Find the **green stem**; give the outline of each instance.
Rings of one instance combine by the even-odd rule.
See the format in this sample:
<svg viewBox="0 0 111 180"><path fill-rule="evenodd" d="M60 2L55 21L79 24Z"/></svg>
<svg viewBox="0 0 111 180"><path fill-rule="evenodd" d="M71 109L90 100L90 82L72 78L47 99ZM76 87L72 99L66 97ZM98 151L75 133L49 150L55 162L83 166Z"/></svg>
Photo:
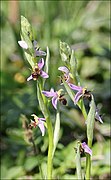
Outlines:
<svg viewBox="0 0 111 180"><path fill-rule="evenodd" d="M77 103L78 106L81 110L85 120L86 122L87 117L87 113L85 108L83 100L81 98L80 102Z"/></svg>
<svg viewBox="0 0 111 180"><path fill-rule="evenodd" d="M88 153L86 156L86 180L90 180L91 170L91 157ZM88 145L91 149L92 145L92 140L90 139L88 139Z"/></svg>
<svg viewBox="0 0 111 180"><path fill-rule="evenodd" d="M78 180L82 180L82 176L81 163L80 150L80 142L78 142L77 147L76 161L76 165L77 173Z"/></svg>
<svg viewBox="0 0 111 180"><path fill-rule="evenodd" d="M48 152L48 156L47 171L47 179L52 179L52 169L53 153L53 130L51 121L50 116L50 114L48 110L47 105L44 100L43 97L42 92L41 94L42 87L41 89L41 85L39 82L37 85L37 92L39 103L42 113L43 113L46 120L48 132L49 143Z"/></svg>
<svg viewBox="0 0 111 180"><path fill-rule="evenodd" d="M87 133L88 145L90 149L92 148L93 134L94 127L95 117L95 112L96 108L94 98L92 94L92 99L90 103L90 108L87 118ZM90 179L91 171L91 156L88 154L87 153L86 160L86 179L90 180L88 179Z"/></svg>
<svg viewBox="0 0 111 180"><path fill-rule="evenodd" d="M52 167L53 155L52 157L53 149L53 133L52 124L50 120L49 115L46 119L48 132L49 141L48 154L48 158L47 173L47 177L48 179L52 179Z"/></svg>

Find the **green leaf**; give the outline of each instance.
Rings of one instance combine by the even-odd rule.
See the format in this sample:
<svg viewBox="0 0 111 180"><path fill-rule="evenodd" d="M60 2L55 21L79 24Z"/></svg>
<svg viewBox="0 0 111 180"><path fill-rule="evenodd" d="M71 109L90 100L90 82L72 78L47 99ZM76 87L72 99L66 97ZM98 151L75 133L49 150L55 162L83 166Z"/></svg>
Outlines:
<svg viewBox="0 0 111 180"><path fill-rule="evenodd" d="M81 179L82 179L82 175L81 164L80 149L80 145L81 147L80 142L77 142L77 148L76 159L75 157L76 161L76 167L78 180Z"/></svg>
<svg viewBox="0 0 111 180"><path fill-rule="evenodd" d="M77 70L77 61L75 57L74 50L72 50L70 61L71 73L73 77L74 81L76 84L76 85L80 85L80 81L79 76Z"/></svg>
<svg viewBox="0 0 111 180"><path fill-rule="evenodd" d="M86 120L87 124L87 137L90 143L91 144L87 144L91 147L91 146L93 138L94 123L95 121L95 112L96 108L94 98L92 94L92 99L90 104L90 108L87 118L87 122Z"/></svg>
<svg viewBox="0 0 111 180"><path fill-rule="evenodd" d="M49 115L46 108L45 102L43 98L43 96L41 92L41 86L39 82L37 84L37 95L39 103L40 108L42 112L43 113L45 118L49 117Z"/></svg>
<svg viewBox="0 0 111 180"><path fill-rule="evenodd" d="M47 175L47 165L44 161L40 166L39 168L41 177L42 179L46 179Z"/></svg>
<svg viewBox="0 0 111 180"><path fill-rule="evenodd" d="M40 155L38 160L37 156L35 159L35 156L30 156L32 157L28 157L25 162L24 167L26 171L30 171L34 169L40 162Z"/></svg>
<svg viewBox="0 0 111 180"><path fill-rule="evenodd" d="M74 95L75 95L73 91L71 89L67 83L64 79L62 79L64 86L67 92L72 100L73 102L74 100Z"/></svg>
<svg viewBox="0 0 111 180"><path fill-rule="evenodd" d="M32 29L30 24L27 19L23 16L21 16L21 39L25 41L27 43L28 47L27 51L26 49L25 51L25 55L27 60L33 69L34 65L34 62L32 57L34 52L32 41L33 40L32 35Z"/></svg>
<svg viewBox="0 0 111 180"><path fill-rule="evenodd" d="M34 64L33 59L31 55L25 51L26 52L24 52L27 60L32 68L33 69L34 68Z"/></svg>
<svg viewBox="0 0 111 180"><path fill-rule="evenodd" d="M30 40L31 43L33 39L33 38L31 25L30 24L27 19L23 16L21 16L21 35L23 36L24 40L29 40L28 39ZM28 43L28 42L27 41L27 43ZM29 47L30 47L30 46L29 45ZM25 39L25 38L26 38L26 39Z"/></svg>
<svg viewBox="0 0 111 180"><path fill-rule="evenodd" d="M5 178L8 179L13 179L21 176L25 174L25 172L22 166L15 166L9 169Z"/></svg>
<svg viewBox="0 0 111 180"><path fill-rule="evenodd" d="M53 145L54 144L53 150L53 154L54 156L55 149L56 149L59 138L60 124L60 112L58 111L57 110L56 119L54 133L54 138L53 143L54 141Z"/></svg>

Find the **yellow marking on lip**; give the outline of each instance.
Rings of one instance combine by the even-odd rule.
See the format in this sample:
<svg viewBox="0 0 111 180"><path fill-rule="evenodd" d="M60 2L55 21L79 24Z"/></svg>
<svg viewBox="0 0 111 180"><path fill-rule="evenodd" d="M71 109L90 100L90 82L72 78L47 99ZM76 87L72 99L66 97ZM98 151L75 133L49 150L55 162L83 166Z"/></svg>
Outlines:
<svg viewBox="0 0 111 180"><path fill-rule="evenodd" d="M58 96L62 95L61 94L61 92L65 91L62 89L61 89L57 91Z"/></svg>
<svg viewBox="0 0 111 180"><path fill-rule="evenodd" d="M40 122L38 121L38 117L34 114L30 115L33 116L36 123Z"/></svg>
<svg viewBox="0 0 111 180"><path fill-rule="evenodd" d="M33 70L34 72L37 67L38 69L38 65L37 62L33 68Z"/></svg>
<svg viewBox="0 0 111 180"><path fill-rule="evenodd" d="M72 79L74 79L72 74L70 72L69 75Z"/></svg>
<svg viewBox="0 0 111 180"><path fill-rule="evenodd" d="M85 95L85 91L88 89L84 88L82 90L83 95L84 93Z"/></svg>

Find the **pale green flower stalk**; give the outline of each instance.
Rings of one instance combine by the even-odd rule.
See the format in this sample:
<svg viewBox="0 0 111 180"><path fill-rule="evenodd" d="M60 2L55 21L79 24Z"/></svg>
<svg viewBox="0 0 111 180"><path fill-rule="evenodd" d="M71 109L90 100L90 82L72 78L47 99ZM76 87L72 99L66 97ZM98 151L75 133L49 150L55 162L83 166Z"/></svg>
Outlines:
<svg viewBox="0 0 111 180"><path fill-rule="evenodd" d="M63 95L60 94L60 90L55 92L53 88L49 91L44 91L45 82L49 75L48 76L49 62L50 56L48 46L47 49L47 54L45 62L43 58L41 58L38 63L37 60L36 56L45 56L46 54L45 52L41 51L36 47L37 43L33 38L32 30L31 26L28 21L25 17L21 16L21 40L19 41L18 42L20 46L24 49L25 56L30 65L32 69L32 72L27 81L33 80L37 80L37 100L38 98L40 108L45 118L38 118L36 123L32 121L32 127L34 124L35 128L38 123L41 130L41 123L42 125L42 135L44 136L45 129L44 127L44 123L40 121L42 119L46 120L46 125L48 132L49 144L48 151L47 174L47 179L52 179L53 159L59 138L60 124L60 117L59 106L58 101L61 101L61 98ZM76 163L78 180L84 178L82 177L81 164L81 149L86 155L86 180L90 179L91 173L91 162L92 150L89 148L92 148L93 134L95 116L95 114L97 119L101 122L103 122L102 121L96 109L96 105L95 104L93 95L88 92L87 89L81 87L81 85L77 70L77 63L76 59L74 55L74 51L64 42L60 42L60 52L62 61L64 62L65 66L59 67L58 69L63 72L62 80L62 84L65 88L68 94L76 106L76 103L80 109L86 122L87 129L87 133L88 145L84 142L83 143L79 142L78 141L77 145ZM48 107L48 101L46 97L52 98L52 103L53 107L57 110L56 117L55 126L54 131L52 124ZM90 96L89 97L90 103L90 109L88 115L87 115L86 111L82 97L86 95ZM70 83L70 78L74 81L76 85ZM63 99L62 100L64 100L63 104L65 105L67 100ZM75 95L74 91L78 91ZM44 70L43 72L43 68L44 66ZM36 115L33 116L37 117Z"/></svg>
<svg viewBox="0 0 111 180"><path fill-rule="evenodd" d="M29 63L32 69L32 73L27 79L27 81L33 80L37 80L37 96L39 103L40 108L45 118L41 118L45 120L46 120L46 124L48 132L49 143L48 152L47 173L47 179L52 179L53 158L57 145L59 139L60 121L60 116L58 108L57 107L57 112L55 124L55 129L53 134L53 132L52 121L51 123L50 113L48 109L48 105L46 97L42 94L42 90L44 89L45 82L48 77L49 61L50 56L48 46L47 49L47 54L45 64L43 58L41 58L38 63L37 60L36 56L45 56L46 54L45 52L41 51L36 47L37 43L38 42L33 39L33 35L31 26L27 19L25 17L21 16L21 39L18 43L24 50L25 55L26 59ZM36 126L38 122L31 121L31 125L36 127ZM39 120L39 126L41 122L42 124L42 128L44 128L44 127L43 123ZM44 132L46 131L42 131L42 135L44 136ZM44 72L42 69L44 65ZM37 117L36 115L33 116Z"/></svg>
<svg viewBox="0 0 111 180"><path fill-rule="evenodd" d="M79 86L81 85L79 77L77 70L77 61L74 54L74 50L71 50L71 49L67 43L63 42L60 41L60 52L61 58L65 66L70 69L70 77L75 81L76 85L80 85ZM74 94L75 95L73 91L72 93L72 91L64 79L62 79L64 86L67 92L72 100L73 102L74 98ZM85 120L86 120L87 116L86 110L82 99L77 103L78 106L81 110Z"/></svg>
<svg viewBox="0 0 111 180"><path fill-rule="evenodd" d="M93 133L95 117L96 108L93 95L88 92L87 89L81 87L81 85L77 70L77 62L74 53L74 51L70 49L70 48L67 43L61 42L60 43L60 50L61 58L64 63L65 66L59 67L58 70L62 71L64 74L62 78L62 82L67 92L74 103L76 105L80 108L85 120L87 128L87 132L88 146L85 142L80 145L80 141L77 145L76 164L77 173L78 179L82 179L81 164L80 152L80 148L81 146L84 152L85 152L86 158L86 179L89 180L91 175L91 160L92 150L91 152L93 137ZM89 96L89 100L91 100L90 105L90 109L88 115L87 115L83 100L83 99L80 98L84 96L87 95ZM75 85L70 83L70 78L74 81ZM72 92L72 89L76 91L77 91L76 95L73 90Z"/></svg>

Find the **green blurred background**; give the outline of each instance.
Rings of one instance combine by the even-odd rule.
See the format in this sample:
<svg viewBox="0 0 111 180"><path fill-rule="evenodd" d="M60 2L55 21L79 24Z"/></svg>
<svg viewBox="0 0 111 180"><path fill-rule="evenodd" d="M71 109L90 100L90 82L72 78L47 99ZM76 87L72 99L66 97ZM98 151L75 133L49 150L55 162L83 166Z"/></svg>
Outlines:
<svg viewBox="0 0 111 180"><path fill-rule="evenodd" d="M62 65L59 50L59 40L64 41L69 44L71 48L75 50L75 54L78 61L78 71L82 82L84 86L93 91L94 96L103 118L103 125L96 121L95 125L93 146L92 179L109 179L110 177L110 129L110 103L111 99L110 92L110 14L110 1L72 1L1 1L1 73L1 179L40 179L41 173L44 178L46 171L47 152L48 142L47 132L44 138L42 137L38 128L31 131L27 130L26 121L30 122L30 115L34 113L42 117L36 96L36 85L34 81L26 82L27 77L30 75L30 66L26 61L22 50L19 46L17 42L20 38L20 16L23 15L28 19L32 26L35 39L37 40L42 50L46 51L46 47L48 46L50 50L50 64L49 71L50 79L47 80L46 88L54 87L56 90L60 88L59 83L59 72L57 68ZM73 105L73 102L68 97L68 106L66 107L61 106L61 127L59 143L55 154L53 176L56 179L76 179L75 158L75 153L74 149L77 140L86 141L86 137L85 126L83 117L77 107ZM50 108L52 120L54 123L55 113L53 107ZM85 162L85 158L82 156L82 163L83 171L84 173ZM86 102L86 107L88 106Z"/></svg>

